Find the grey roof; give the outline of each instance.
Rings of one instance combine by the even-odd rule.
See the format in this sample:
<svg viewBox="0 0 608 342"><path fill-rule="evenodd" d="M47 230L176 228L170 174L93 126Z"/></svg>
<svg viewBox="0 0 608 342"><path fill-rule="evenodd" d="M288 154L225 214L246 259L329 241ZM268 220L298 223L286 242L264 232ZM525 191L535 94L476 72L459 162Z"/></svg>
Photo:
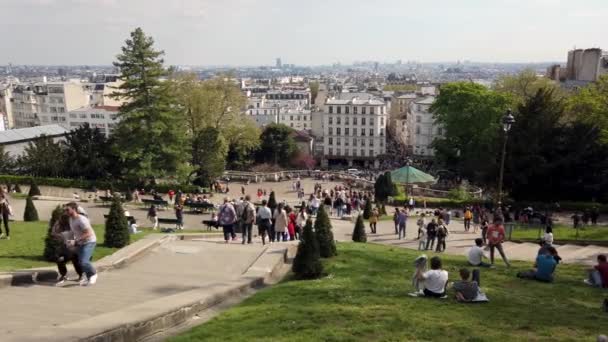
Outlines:
<svg viewBox="0 0 608 342"><path fill-rule="evenodd" d="M350 104L371 105L383 105L385 104L382 98L377 97L372 94L359 92L355 93L343 92L336 95L335 98L328 98L326 104L329 105L346 105Z"/></svg>
<svg viewBox="0 0 608 342"><path fill-rule="evenodd" d="M418 96L414 93L407 93L402 95L401 95L396 98L400 99L414 99Z"/></svg>
<svg viewBox="0 0 608 342"><path fill-rule="evenodd" d="M418 101L415 101L416 104L429 104L429 105L434 103L435 99L436 98L432 96L428 96L430 97L427 97Z"/></svg>
<svg viewBox="0 0 608 342"><path fill-rule="evenodd" d="M40 126L19 129L15 129L3 131L0 131L0 144L5 145L25 141L32 140L41 136L41 135L52 136L50 137L64 135L69 132L69 130L60 125L56 124Z"/></svg>

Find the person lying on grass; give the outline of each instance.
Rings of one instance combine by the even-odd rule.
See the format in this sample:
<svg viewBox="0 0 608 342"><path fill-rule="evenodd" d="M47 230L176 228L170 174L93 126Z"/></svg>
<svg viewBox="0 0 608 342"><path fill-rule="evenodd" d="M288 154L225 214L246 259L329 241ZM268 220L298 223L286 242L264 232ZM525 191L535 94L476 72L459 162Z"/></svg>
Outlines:
<svg viewBox="0 0 608 342"><path fill-rule="evenodd" d="M608 288L608 264L606 255L598 255L597 258L598 264L592 268L588 269L588 278L583 281L590 286Z"/></svg>
<svg viewBox="0 0 608 342"><path fill-rule="evenodd" d="M435 256L430 259L430 270L423 272L419 269L416 274L416 276L419 280L424 282L424 287L423 292L425 296L430 297L435 297L439 298L445 296L447 281L448 283L448 272L442 269L442 264L441 259L437 256Z"/></svg>
<svg viewBox="0 0 608 342"><path fill-rule="evenodd" d="M477 296L479 292L479 270L474 270L473 274L473 278L469 280L471 273L468 268L463 268L459 270L461 281L454 282L452 286L456 293L456 297L458 301L470 301L474 300Z"/></svg>
<svg viewBox="0 0 608 342"><path fill-rule="evenodd" d="M557 254L557 250L553 247L548 247L540 252L543 254L539 254L536 259L534 269L528 271L522 272L517 272L517 277L525 279L531 279L540 281L545 282L553 282L554 278L554 273L558 262L555 257Z"/></svg>

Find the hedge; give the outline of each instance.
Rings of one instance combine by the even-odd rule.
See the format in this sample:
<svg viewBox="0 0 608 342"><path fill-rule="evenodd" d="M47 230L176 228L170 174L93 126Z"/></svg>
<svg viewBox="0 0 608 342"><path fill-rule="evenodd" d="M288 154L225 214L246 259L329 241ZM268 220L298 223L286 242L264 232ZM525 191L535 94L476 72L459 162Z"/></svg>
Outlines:
<svg viewBox="0 0 608 342"><path fill-rule="evenodd" d="M125 183L102 181L94 181L79 179L57 178L34 177L28 176L0 175L0 184L14 184L29 185L33 182L38 185L51 186L66 188L77 188L89 190L95 188L99 190L110 189L115 189L121 191L126 191L130 188L133 188L132 183ZM143 188L147 191L153 189L161 193L165 193L172 189L176 191L180 190L187 193L193 193L199 191L199 187L192 185L162 184L155 185L148 185Z"/></svg>

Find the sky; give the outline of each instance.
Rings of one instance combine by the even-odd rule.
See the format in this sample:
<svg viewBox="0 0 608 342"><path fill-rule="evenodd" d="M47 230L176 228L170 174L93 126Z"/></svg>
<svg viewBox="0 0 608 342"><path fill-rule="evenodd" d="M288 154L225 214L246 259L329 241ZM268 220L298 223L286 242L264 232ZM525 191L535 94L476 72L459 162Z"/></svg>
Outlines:
<svg viewBox="0 0 608 342"><path fill-rule="evenodd" d="M170 65L273 65L277 56L285 63L301 65L316 65L370 60L382 62L406 61L439 62L466 60L482 62L532 62L565 61L568 50L574 48L607 47L608 0L298 0L0 0L0 64L91 65L106 65L112 62L131 31L138 27L154 38L156 48L165 51L165 62Z"/></svg>

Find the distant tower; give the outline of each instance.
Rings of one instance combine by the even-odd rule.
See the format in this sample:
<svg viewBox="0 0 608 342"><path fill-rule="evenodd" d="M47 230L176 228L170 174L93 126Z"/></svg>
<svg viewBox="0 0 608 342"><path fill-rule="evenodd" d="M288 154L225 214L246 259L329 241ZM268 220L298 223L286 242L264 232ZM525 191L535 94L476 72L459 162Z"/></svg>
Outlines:
<svg viewBox="0 0 608 342"><path fill-rule="evenodd" d="M281 69L282 67L282 63L281 58L276 58L276 68Z"/></svg>

